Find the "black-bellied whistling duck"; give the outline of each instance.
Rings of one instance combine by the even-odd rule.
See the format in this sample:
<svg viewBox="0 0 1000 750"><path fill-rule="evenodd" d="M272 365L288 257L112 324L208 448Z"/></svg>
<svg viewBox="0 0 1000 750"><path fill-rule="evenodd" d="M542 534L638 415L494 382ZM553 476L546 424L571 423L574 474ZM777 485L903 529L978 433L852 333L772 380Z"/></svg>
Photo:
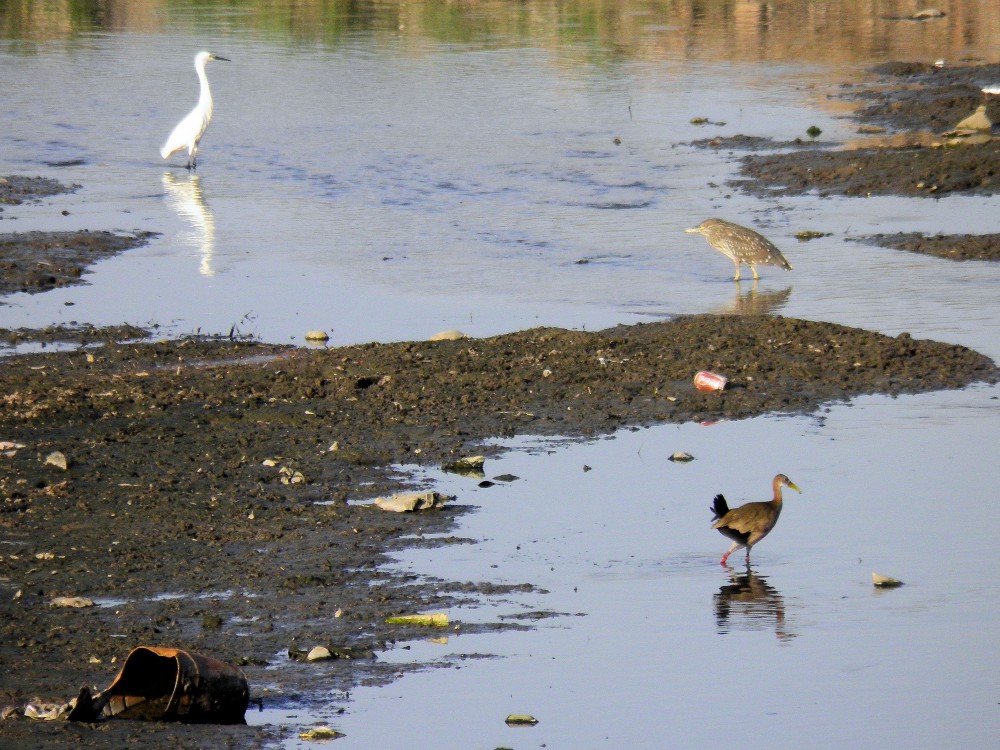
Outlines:
<svg viewBox="0 0 1000 750"><path fill-rule="evenodd" d="M774 528L782 508L782 487L786 486L799 492L802 491L785 474L777 474L773 480L773 500L748 503L730 510L722 493L715 497L711 508L715 515L712 527L734 542L721 559L720 563L725 565L730 555L739 548L746 548L746 562L749 566L751 547L760 541Z"/></svg>

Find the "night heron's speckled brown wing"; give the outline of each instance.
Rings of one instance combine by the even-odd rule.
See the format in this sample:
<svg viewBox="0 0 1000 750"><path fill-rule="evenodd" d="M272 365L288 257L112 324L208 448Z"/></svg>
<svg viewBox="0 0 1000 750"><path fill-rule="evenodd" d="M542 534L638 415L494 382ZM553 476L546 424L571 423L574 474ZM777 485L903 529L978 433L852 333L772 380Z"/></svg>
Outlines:
<svg viewBox="0 0 1000 750"><path fill-rule="evenodd" d="M704 233L709 244L733 260L752 265L774 265L791 271L792 266L773 243L755 231L732 223L717 220Z"/></svg>
<svg viewBox="0 0 1000 750"><path fill-rule="evenodd" d="M739 264L746 264L750 266L755 280L759 278L756 269L757 265L772 265L788 270L792 269L791 265L774 244L755 231L720 219L713 218L704 221L696 228L684 230L688 233L697 233L702 235L711 247L727 257L734 263L735 271L734 280L740 281Z"/></svg>

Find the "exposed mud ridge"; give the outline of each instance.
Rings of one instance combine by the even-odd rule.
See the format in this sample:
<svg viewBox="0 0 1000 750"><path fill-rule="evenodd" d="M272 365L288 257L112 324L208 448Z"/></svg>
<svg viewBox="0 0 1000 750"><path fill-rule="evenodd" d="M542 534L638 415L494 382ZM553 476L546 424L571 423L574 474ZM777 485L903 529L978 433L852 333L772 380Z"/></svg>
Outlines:
<svg viewBox="0 0 1000 750"><path fill-rule="evenodd" d="M26 202L36 202L43 198L79 189L79 185L66 186L53 179L40 177L31 177L19 175L0 176L0 205L19 205Z"/></svg>
<svg viewBox="0 0 1000 750"><path fill-rule="evenodd" d="M812 141L797 138L791 141L777 141L769 137L740 135L720 136L695 140L690 145L701 148L707 148L734 151L757 151L802 148L827 148L831 146L830 142Z"/></svg>
<svg viewBox="0 0 1000 750"><path fill-rule="evenodd" d="M82 278L88 267L98 261L144 244L157 234L152 232L141 232L133 234L119 234L111 232L82 230L61 232L33 232L0 234L0 295L22 292L35 293L86 282Z"/></svg>
<svg viewBox="0 0 1000 750"><path fill-rule="evenodd" d="M858 196L897 195L932 197L956 193L970 195L991 195L1000 190L1000 139L988 142L945 148L864 149L840 151L804 151L775 155L752 155L743 157L741 171L748 179L734 180L733 184L748 192L760 195L798 195L815 191L819 196L836 195Z"/></svg>
<svg viewBox="0 0 1000 750"><path fill-rule="evenodd" d="M0 329L0 345L15 347L23 344L36 343L44 347L50 344L83 346L95 344L129 341L138 341L148 338L152 332L148 329L126 324L118 326L98 327L88 324L73 326L57 326L40 329Z"/></svg>
<svg viewBox="0 0 1000 750"><path fill-rule="evenodd" d="M938 67L926 64L896 62L878 66L870 71L878 77L875 85L862 85L858 93L848 93L848 96L872 102L858 109L855 115L862 122L877 124L904 131L928 130L935 133L947 132L981 104L987 104L987 113L994 122L1000 122L1000 96L984 96L981 88L1000 82L1000 64Z"/></svg>
<svg viewBox="0 0 1000 750"><path fill-rule="evenodd" d="M492 437L526 434L590 436L657 422L742 418L765 412L808 412L827 402L865 393L898 393L960 387L977 380L997 381L1000 371L989 359L963 347L786 318L707 315L596 332L538 329L485 339L359 345L326 350L300 349L242 341L191 340L106 346L9 357L0 370L0 439L24 446L7 449L0 487L0 655L0 705L70 698L83 684L108 685L131 647L172 644L244 666L255 698L335 714L337 693L360 683L390 681L402 668L382 664L376 653L395 641L427 636L425 629L384 624L387 615L449 608L461 632L529 626L507 617L480 626L461 624L461 604L487 597L522 613L513 597L531 589L530 582L504 587L481 581L440 581L386 572L386 555L403 547L467 543L450 535L463 506L457 503L415 515L389 514L360 501L407 487L411 481L391 467L401 463L437 464L471 453L497 453L482 443ZM6 748L108 747L110 743L151 748L274 746L281 734L279 727L192 727L115 720L95 728L17 719L0 722L0 743ZM326 645L357 657L307 665L287 658L287 651ZM691 378L698 369L716 370L732 380L722 394L695 391ZM99 606L78 610L49 606L55 595L91 597ZM67 469L45 462L53 450L65 454ZM703 498L692 498L693 513L703 507Z"/></svg>
<svg viewBox="0 0 1000 750"><path fill-rule="evenodd" d="M977 260L1000 261L1000 234L968 235L938 235L928 236L921 233L878 234L856 239L855 241L896 249L932 255L955 260Z"/></svg>
<svg viewBox="0 0 1000 750"><path fill-rule="evenodd" d="M898 140L872 139L873 148L862 148L862 141L846 150L804 150L786 154L749 155L740 160L744 178L733 183L746 191L764 195L791 195L812 192L855 196L884 195L938 196L950 194L992 194L1000 190L1000 141L987 135L982 140L939 137L985 102L988 116L1000 122L1000 97L984 95L980 87L1000 79L1000 65L966 66L953 68L897 63L876 67L877 80L847 89L846 97L872 102L859 108L854 116L861 122L908 132L925 131L924 137Z"/></svg>

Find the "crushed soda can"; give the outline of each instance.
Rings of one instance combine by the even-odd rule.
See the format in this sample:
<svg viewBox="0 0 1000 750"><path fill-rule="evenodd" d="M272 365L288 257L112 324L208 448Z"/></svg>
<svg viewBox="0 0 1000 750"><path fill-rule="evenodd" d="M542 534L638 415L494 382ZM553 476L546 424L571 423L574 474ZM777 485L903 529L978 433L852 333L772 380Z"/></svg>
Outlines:
<svg viewBox="0 0 1000 750"><path fill-rule="evenodd" d="M707 371L698 371L694 377L694 384L697 389L703 391L719 391L723 390L728 382L728 379L724 376Z"/></svg>

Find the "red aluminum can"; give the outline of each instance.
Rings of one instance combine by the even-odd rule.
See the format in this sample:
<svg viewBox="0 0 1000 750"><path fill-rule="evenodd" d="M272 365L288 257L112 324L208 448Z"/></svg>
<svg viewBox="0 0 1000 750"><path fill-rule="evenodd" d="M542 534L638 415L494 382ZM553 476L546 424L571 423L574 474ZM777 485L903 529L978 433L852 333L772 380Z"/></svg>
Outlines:
<svg viewBox="0 0 1000 750"><path fill-rule="evenodd" d="M697 389L703 391L720 391L724 389L728 381L727 377L707 371L698 371L694 377L694 384Z"/></svg>

